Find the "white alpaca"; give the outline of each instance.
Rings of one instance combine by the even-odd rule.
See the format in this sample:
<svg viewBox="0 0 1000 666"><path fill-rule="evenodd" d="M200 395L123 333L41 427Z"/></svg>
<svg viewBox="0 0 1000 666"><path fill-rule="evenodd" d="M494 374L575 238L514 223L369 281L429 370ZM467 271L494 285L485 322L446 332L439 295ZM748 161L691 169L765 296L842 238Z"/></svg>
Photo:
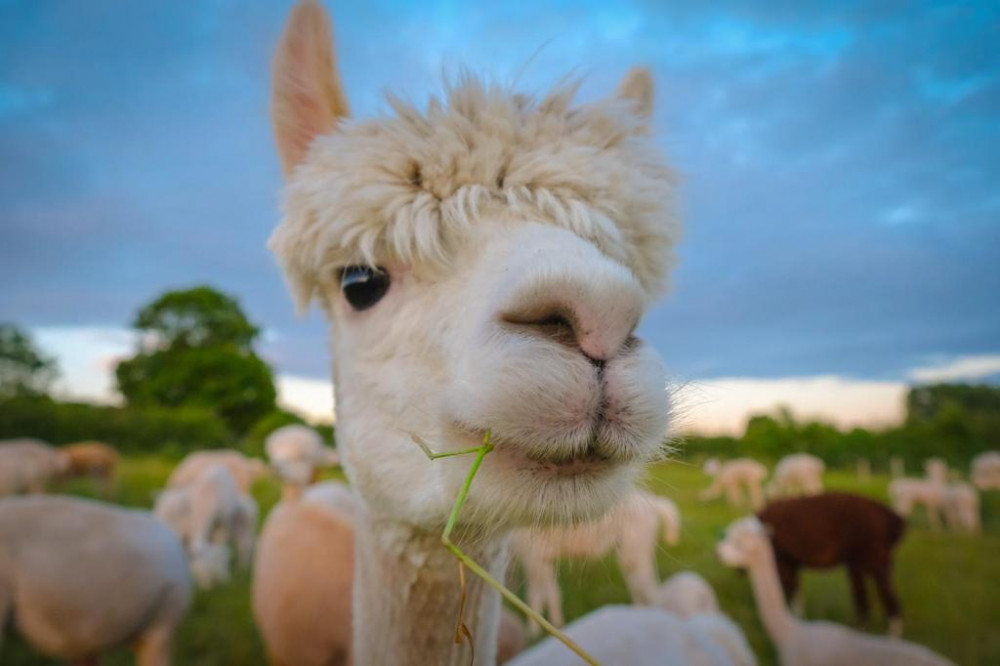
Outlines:
<svg viewBox="0 0 1000 666"><path fill-rule="evenodd" d="M756 666L756 659L740 629L726 617L716 613L696 615L686 618L678 617L656 607L605 606L570 624L564 631L601 664L639 666L690 665L705 666ZM551 637L525 651L508 663L512 666L577 666L581 660Z"/></svg>
<svg viewBox="0 0 1000 666"><path fill-rule="evenodd" d="M226 467L221 464L215 464L204 468L199 476L186 486L165 490L157 498L153 513L169 525L181 539L187 549L193 574L200 587L208 588L229 579L229 545L235 545L239 564L244 567L250 564L255 540L258 511L256 503L251 497L240 492L235 480Z"/></svg>
<svg viewBox="0 0 1000 666"><path fill-rule="evenodd" d="M973 459L972 466L971 479L973 484L981 491L986 491L1000 489L1000 451L988 451L977 456Z"/></svg>
<svg viewBox="0 0 1000 666"><path fill-rule="evenodd" d="M200 477L205 469L211 466L220 464L224 465L235 480L242 493L249 493L255 481L268 475L269 471L267 465L261 460L248 457L238 451L231 449L219 449L199 451L188 454L172 472L166 484L166 488L176 488L188 485Z"/></svg>
<svg viewBox="0 0 1000 666"><path fill-rule="evenodd" d="M306 426L293 424L276 429L265 439L265 449L271 465L279 477L284 483L302 487L315 480L316 473L319 468L339 464L339 456L335 450L327 448L319 434L313 429Z"/></svg>
<svg viewBox="0 0 1000 666"><path fill-rule="evenodd" d="M700 575L692 571L683 571L673 575L661 584L655 595L653 604L675 615L686 617L707 613L719 613L719 607L717 598L711 585Z"/></svg>
<svg viewBox="0 0 1000 666"><path fill-rule="evenodd" d="M657 594L656 550L661 538L670 545L675 545L679 539L680 515L676 505L670 500L637 489L598 520L563 526L526 528L515 531L511 540L512 553L523 564L527 580L527 603L536 611L547 615L549 620L557 627L564 623L561 596L556 576L556 560L563 558L584 559L599 559L614 550L634 602L641 604L652 604ZM539 627L533 622L530 630L536 634Z"/></svg>
<svg viewBox="0 0 1000 666"><path fill-rule="evenodd" d="M946 486L945 495L944 514L947 524L953 529L977 533L981 530L979 493L974 486L964 482L953 482Z"/></svg>
<svg viewBox="0 0 1000 666"><path fill-rule="evenodd" d="M806 453L798 453L784 456L775 467L772 478L767 490L770 497L782 497L819 494L823 491L823 475L825 471L825 463L819 457Z"/></svg>
<svg viewBox="0 0 1000 666"><path fill-rule="evenodd" d="M744 487L751 506L755 509L760 508L764 503L762 484L768 473L767 468L762 464L749 458L739 458L723 462L715 458L711 458L704 463L704 473L714 477L711 485L698 495L702 501L712 500L725 493L728 503L732 506L741 506L743 502L741 487Z"/></svg>
<svg viewBox="0 0 1000 666"><path fill-rule="evenodd" d="M53 447L39 440L33 439L13 439L0 441L0 496L28 493L39 493L44 492L48 483L67 469L70 462Z"/></svg>
<svg viewBox="0 0 1000 666"><path fill-rule="evenodd" d="M764 527L755 516L736 521L730 525L724 538L717 547L718 557L725 565L748 570L759 614L766 629L777 649L783 666L838 666L845 663L854 666L941 666L952 663L924 647L898 639L865 634L831 622L801 620L793 615L786 605L780 584L773 550Z"/></svg>
<svg viewBox="0 0 1000 666"><path fill-rule="evenodd" d="M353 657L360 664L466 664L471 650L453 641L462 592L454 557L441 545L441 528L473 461L468 456L429 461L410 438L415 433L445 452L468 449L491 430L496 449L484 460L454 535L466 553L498 577L504 569L507 532L515 526L597 518L629 491L645 464L661 455L669 414L663 366L651 348L635 336L637 322L666 282L680 226L673 215L673 174L660 160L649 133L653 81L645 70L631 72L614 98L573 106L571 88L561 88L539 100L466 76L424 112L393 99L394 114L369 122L347 121L347 103L334 68L328 20L319 3L303 2L293 12L275 59L272 113L279 152L287 179L283 221L270 240L300 310L316 300L330 319L341 460L362 505L356 520ZM476 659L485 664L495 661L500 597L472 575L465 589L465 622L473 636Z"/></svg>
<svg viewBox="0 0 1000 666"><path fill-rule="evenodd" d="M897 513L908 518L916 505L923 505L926 510L929 522L932 528L937 529L941 524L941 513L945 510L947 498L947 485L948 469L946 463L937 457L925 461L926 479L898 478L890 482L888 490L892 506Z"/></svg>
<svg viewBox="0 0 1000 666"><path fill-rule="evenodd" d="M183 548L171 530L145 512L119 508L87 500L43 496L0 500L0 639L7 620L12 618L22 636L41 653L53 657L95 664L101 653L124 644L134 645L138 666L169 666L172 636L186 613L191 595L191 584Z"/></svg>

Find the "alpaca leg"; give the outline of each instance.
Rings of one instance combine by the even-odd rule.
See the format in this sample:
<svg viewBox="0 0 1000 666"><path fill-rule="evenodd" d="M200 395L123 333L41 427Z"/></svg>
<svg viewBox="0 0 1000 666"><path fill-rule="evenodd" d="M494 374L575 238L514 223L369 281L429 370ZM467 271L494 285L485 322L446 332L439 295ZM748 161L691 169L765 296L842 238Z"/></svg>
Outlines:
<svg viewBox="0 0 1000 666"><path fill-rule="evenodd" d="M793 611L800 616L804 614L803 604L799 594L798 585L798 566L784 557L778 556L776 559L779 577L786 601L793 607Z"/></svg>
<svg viewBox="0 0 1000 666"><path fill-rule="evenodd" d="M155 626L141 636L135 648L137 666L171 666L171 642L174 629L173 624Z"/></svg>
<svg viewBox="0 0 1000 666"><path fill-rule="evenodd" d="M726 483L725 489L727 500L730 506L737 507L742 504L742 499L739 487L734 483Z"/></svg>
<svg viewBox="0 0 1000 666"><path fill-rule="evenodd" d="M848 564L848 570L851 586L854 605L857 618L860 624L865 625L869 622L870 608L864 577L864 573L858 565L854 564Z"/></svg>
<svg viewBox="0 0 1000 666"><path fill-rule="evenodd" d="M541 581L534 577L529 570L526 576L527 597L526 602L532 610L541 615L545 616L545 603L546 595ZM541 629L537 622L528 617L528 634L533 637L538 635Z"/></svg>
<svg viewBox="0 0 1000 666"><path fill-rule="evenodd" d="M928 520L930 525L933 530L939 530L941 527L941 519L938 505L932 501L925 504Z"/></svg>
<svg viewBox="0 0 1000 666"><path fill-rule="evenodd" d="M892 562L887 562L875 569L874 574L877 592L885 613L889 620L889 630L891 635L898 637L902 636L902 621L900 604L892 580Z"/></svg>
<svg viewBox="0 0 1000 666"><path fill-rule="evenodd" d="M635 548L636 544L631 544L633 548L619 548L618 553L619 562L634 604L641 605L647 605L652 603L656 594L657 582L655 567L655 542L651 544L641 544L646 547Z"/></svg>
<svg viewBox="0 0 1000 666"><path fill-rule="evenodd" d="M562 609L562 604L561 593L557 577L555 564L553 563L548 569L548 575L544 585L544 589L547 595L546 604L548 607L548 616L551 623L557 627L561 627L565 624Z"/></svg>

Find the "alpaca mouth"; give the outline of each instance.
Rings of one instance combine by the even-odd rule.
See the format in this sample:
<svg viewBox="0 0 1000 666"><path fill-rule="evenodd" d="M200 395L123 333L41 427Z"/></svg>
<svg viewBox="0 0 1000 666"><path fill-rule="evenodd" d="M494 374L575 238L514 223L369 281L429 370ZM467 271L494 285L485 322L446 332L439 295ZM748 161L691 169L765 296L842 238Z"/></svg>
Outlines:
<svg viewBox="0 0 1000 666"><path fill-rule="evenodd" d="M567 456L546 456L534 454L524 454L524 458L536 469L566 476L582 474L601 470L609 466L612 462L610 458L597 450L596 441L592 441L585 449Z"/></svg>

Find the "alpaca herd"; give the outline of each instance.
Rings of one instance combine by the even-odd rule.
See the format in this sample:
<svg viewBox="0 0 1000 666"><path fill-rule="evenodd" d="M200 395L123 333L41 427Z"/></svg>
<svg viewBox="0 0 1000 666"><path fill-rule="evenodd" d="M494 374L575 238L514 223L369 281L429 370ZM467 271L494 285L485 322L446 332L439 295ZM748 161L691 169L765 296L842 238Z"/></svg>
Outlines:
<svg viewBox="0 0 1000 666"><path fill-rule="evenodd" d="M643 68L629 70L613 94L587 103L574 102L575 85L562 85L537 99L465 74L423 110L392 97L392 113L369 121L352 119L337 68L329 19L319 2L305 0L294 7L273 61L271 108L274 134L284 177L283 218L269 241L299 311L315 303L329 320L338 416L336 454L303 425L277 429L265 441L268 465L233 450L195 452L179 464L147 513L79 499L37 496L0 499L0 619L11 614L21 634L40 652L88 664L116 645L134 645L140 666L168 665L170 644L198 586L207 589L225 582L234 566L252 566L252 611L270 662L276 666L350 664L577 664L580 660L552 635L524 650L524 624L501 605L501 596L441 545L446 520L456 546L498 580L522 566L530 605L560 625L564 619L555 563L557 559L617 557L633 604L601 607L567 624L564 632L601 664L753 666L757 658L704 575L686 570L660 582L656 552L684 541L680 511L674 501L637 489L648 464L664 459L671 411L663 363L637 332L642 315L669 286L679 236L674 175L651 140L653 77ZM823 492L824 463L799 453L779 462L765 497L766 465L748 458L705 463L713 483L700 495L761 511L730 526L716 553L723 564L748 569L760 615L785 664L948 664L920 646L792 616L781 589L794 598L799 567L848 566L860 614L868 609L857 582L873 576L889 614L899 616L889 576L902 521L879 504ZM89 474L111 489L117 459L91 443L74 456L36 440L0 443L0 494L37 493L66 473ZM947 470L934 465L934 501L916 490L894 494L967 523L972 516L965 487L947 490ZM264 475L278 478L283 494L257 534L258 509L251 486ZM470 487L468 451L487 438L494 444ZM997 460L978 461L973 480L980 487L997 488ZM350 483L319 481L319 468L341 463ZM428 459L413 439L430 441L442 459ZM465 502L461 516L450 512L460 491Z"/></svg>

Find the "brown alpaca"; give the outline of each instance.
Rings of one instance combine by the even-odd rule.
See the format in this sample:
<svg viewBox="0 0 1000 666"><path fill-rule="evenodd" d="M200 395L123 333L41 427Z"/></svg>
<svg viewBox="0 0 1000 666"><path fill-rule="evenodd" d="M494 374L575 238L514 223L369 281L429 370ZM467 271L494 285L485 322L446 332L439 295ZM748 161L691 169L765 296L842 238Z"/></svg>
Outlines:
<svg viewBox="0 0 1000 666"><path fill-rule="evenodd" d="M109 445L99 442L89 441L64 446L60 450L67 462L66 475L72 477L89 477L98 479L106 493L111 489L119 459L117 451Z"/></svg>
<svg viewBox="0 0 1000 666"><path fill-rule="evenodd" d="M770 504L757 515L769 531L781 582L786 598L791 600L796 597L799 567L828 568L843 564L847 567L851 582L854 605L860 621L866 622L869 614L869 604L865 584L866 576L874 579L881 603L890 621L890 633L900 635L902 628L900 605L892 581L893 550L903 535L906 521L883 504L857 495L830 492L818 495L779 500Z"/></svg>

